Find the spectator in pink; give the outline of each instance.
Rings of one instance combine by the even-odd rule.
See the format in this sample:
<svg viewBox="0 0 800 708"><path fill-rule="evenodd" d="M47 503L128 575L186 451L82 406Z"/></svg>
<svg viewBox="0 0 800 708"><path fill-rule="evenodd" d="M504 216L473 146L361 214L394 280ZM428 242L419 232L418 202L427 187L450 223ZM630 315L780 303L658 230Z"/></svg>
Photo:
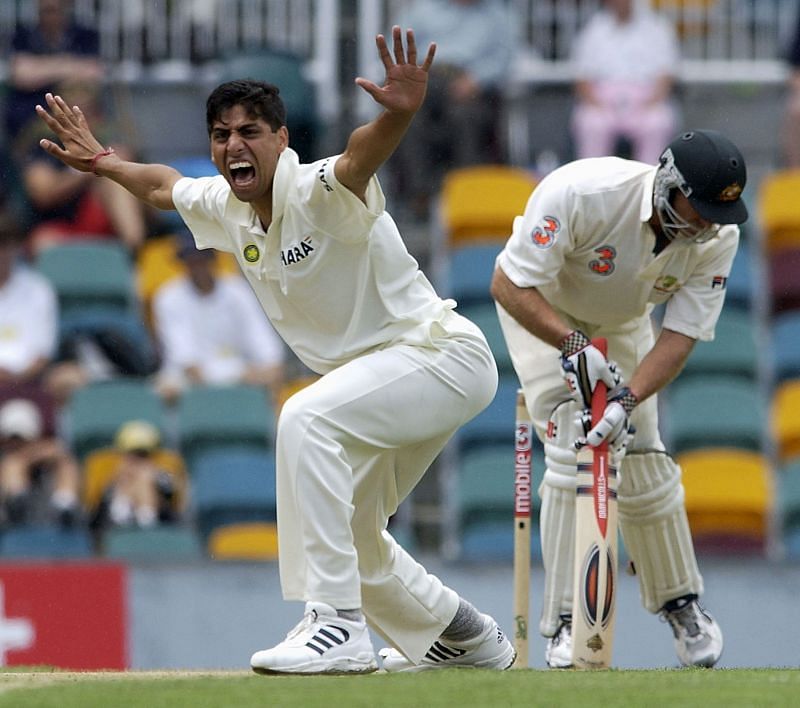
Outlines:
<svg viewBox="0 0 800 708"><path fill-rule="evenodd" d="M656 13L640 0L603 0L603 6L578 33L573 48L573 58L576 74L576 103L573 114L572 126L576 157L582 158L614 155L620 140L626 140L631 146L631 158L651 164L656 163L663 148L677 131L677 112L672 96L680 55L676 33L669 21Z"/></svg>

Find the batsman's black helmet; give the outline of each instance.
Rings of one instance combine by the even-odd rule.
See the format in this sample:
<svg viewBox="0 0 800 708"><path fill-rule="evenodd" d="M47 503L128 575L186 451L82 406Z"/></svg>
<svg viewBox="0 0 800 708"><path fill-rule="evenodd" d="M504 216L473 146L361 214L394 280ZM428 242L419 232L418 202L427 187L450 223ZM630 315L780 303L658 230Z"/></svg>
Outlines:
<svg viewBox="0 0 800 708"><path fill-rule="evenodd" d="M746 167L744 159L738 148L725 135L713 130L693 130L682 133L671 142L661 155L660 162L662 169L672 171L675 185L687 198L697 213L705 219L715 224L741 224L748 219L747 209L741 197L746 183Z"/></svg>

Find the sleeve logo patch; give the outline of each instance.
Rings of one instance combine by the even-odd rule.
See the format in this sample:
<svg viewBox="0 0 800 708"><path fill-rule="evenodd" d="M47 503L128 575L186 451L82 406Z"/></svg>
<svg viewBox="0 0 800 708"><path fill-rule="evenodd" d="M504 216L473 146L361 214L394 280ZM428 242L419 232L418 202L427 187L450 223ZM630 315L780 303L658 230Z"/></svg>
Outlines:
<svg viewBox="0 0 800 708"><path fill-rule="evenodd" d="M560 231L561 227L559 220L551 216L545 216L542 224L535 227L531 234L531 239L535 247L544 250L549 249L555 242L557 233Z"/></svg>
<svg viewBox="0 0 800 708"><path fill-rule="evenodd" d="M713 276L711 286L712 290L719 288L724 290L726 287L728 278L724 276Z"/></svg>
<svg viewBox="0 0 800 708"><path fill-rule="evenodd" d="M605 276L609 275L615 271L615 259L617 255L616 249L609 245L603 245L594 249L594 253L598 254L598 258L591 260L588 266L590 270L597 274Z"/></svg>

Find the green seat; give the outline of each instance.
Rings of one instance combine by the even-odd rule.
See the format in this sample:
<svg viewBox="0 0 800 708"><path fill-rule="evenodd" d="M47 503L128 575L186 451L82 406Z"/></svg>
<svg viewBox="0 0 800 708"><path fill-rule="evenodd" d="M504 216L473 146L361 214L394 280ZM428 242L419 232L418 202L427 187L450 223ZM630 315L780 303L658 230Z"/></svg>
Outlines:
<svg viewBox="0 0 800 708"><path fill-rule="evenodd" d="M483 303L476 303L463 307L459 307L457 311L478 326L484 334L495 358L500 375L516 376L507 346L501 327L494 302L488 301Z"/></svg>
<svg viewBox="0 0 800 708"><path fill-rule="evenodd" d="M665 423L674 454L703 447L732 447L760 451L763 444L765 413L757 383L728 375L703 378L693 377L684 380L678 379L669 389L666 410Z"/></svg>
<svg viewBox="0 0 800 708"><path fill-rule="evenodd" d="M182 395L178 406L177 419L178 443L191 472L194 464L200 455L214 448L225 447L251 448L257 450L269 450L273 447L275 431L275 415L264 388L245 385L201 386L190 388Z"/></svg>
<svg viewBox="0 0 800 708"><path fill-rule="evenodd" d="M148 382L142 379L123 379L92 383L76 391L68 404L67 415L71 441L73 450L80 459L84 459L90 451L111 445L118 429L124 423L134 419L147 421L156 426L164 438L165 426L165 417L162 401Z"/></svg>
<svg viewBox="0 0 800 708"><path fill-rule="evenodd" d="M461 457L458 476L457 497L460 536L459 541L459 559L463 561L507 561L513 558L514 530L514 452L512 439L509 445L485 445L472 448ZM531 556L535 558L541 555L536 529L540 507L536 479L541 479L544 468L544 455L540 445L534 445L532 463L531 508Z"/></svg>
<svg viewBox="0 0 800 708"><path fill-rule="evenodd" d="M721 374L741 377L747 379L755 379L758 371L758 354L754 334L754 323L750 312L741 309L727 308L722 311L716 327L715 339L711 342L698 342L689 358L681 375L682 379L696 375L703 376Z"/></svg>
<svg viewBox="0 0 800 708"><path fill-rule="evenodd" d="M127 251L120 243L111 241L95 241L55 245L45 250L36 258L36 268L51 281L58 296L61 317L67 316L88 308L116 309L122 312L134 311L136 302L133 266Z"/></svg>
<svg viewBox="0 0 800 708"><path fill-rule="evenodd" d="M777 478L778 482L778 490L777 499L780 511L781 525L785 533L791 530L800 530L800 459L796 459L780 468Z"/></svg>
<svg viewBox="0 0 800 708"><path fill-rule="evenodd" d="M181 525L163 525L147 529L139 528L110 528L103 534L103 555L108 558L129 561L166 562L195 561L204 557L204 550L197 532L192 527Z"/></svg>

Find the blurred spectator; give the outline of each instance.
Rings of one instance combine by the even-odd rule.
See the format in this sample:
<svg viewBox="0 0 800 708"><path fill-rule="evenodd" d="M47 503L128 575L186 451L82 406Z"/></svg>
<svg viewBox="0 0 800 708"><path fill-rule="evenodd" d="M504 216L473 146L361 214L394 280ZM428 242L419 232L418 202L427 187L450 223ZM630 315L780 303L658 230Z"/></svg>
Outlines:
<svg viewBox="0 0 800 708"><path fill-rule="evenodd" d="M40 381L55 352L58 335L58 308L56 295L51 285L44 277L25 266L20 259L21 237L15 221L9 213L0 214L0 384L27 383Z"/></svg>
<svg viewBox="0 0 800 708"><path fill-rule="evenodd" d="M396 24L414 29L418 46L423 53L431 42L437 43L436 60L431 69L426 97L403 141L390 161L397 197L419 218L427 218L431 199L439 190L443 173L452 168L475 164L503 162L504 158L500 130L503 105L502 87L507 78L515 46L515 35L506 3L501 0L415 0Z"/></svg>
<svg viewBox="0 0 800 708"><path fill-rule="evenodd" d="M0 495L3 521L10 525L30 523L57 522L67 527L73 526L81 517L78 499L80 479L78 464L60 439L45 434L41 412L31 400L21 399L9 399L0 406ZM47 500L43 509L40 502Z"/></svg>
<svg viewBox="0 0 800 708"><path fill-rule="evenodd" d="M146 421L132 420L122 425L116 434L114 444L121 457L119 462L97 508L93 512L90 524L93 530L100 535L106 528L132 526L144 528L179 521L180 513L176 500L182 496L175 479L169 472L159 467L154 457L160 448L160 434L155 426Z"/></svg>
<svg viewBox="0 0 800 708"><path fill-rule="evenodd" d="M162 348L163 367L158 378L158 389L168 402L174 400L186 386L194 384L227 384L240 382L265 386L276 392L282 380L285 351L283 343L264 315L252 290L245 280L238 275L218 277L215 273L214 263L216 255L212 249L198 250L190 233L184 230L179 236L178 256L186 265L187 275L168 282L156 292L153 302L154 322L157 338Z"/></svg>
<svg viewBox="0 0 800 708"><path fill-rule="evenodd" d="M30 224L29 247L33 254L50 245L77 238L118 238L133 252L142 244L147 234L147 221L145 207L127 191L112 181L97 179L92 173L79 172L68 167L41 149L39 139L47 135L47 129L38 118L17 139L14 150L17 155L24 190L30 209ZM105 118L99 93L99 84L70 80L63 83L56 89L69 105L81 105L83 113L91 124L99 126L99 136L107 146L115 129ZM113 149L126 160L134 157L130 149L115 143ZM43 103L43 93L38 99Z"/></svg>
<svg viewBox="0 0 800 708"><path fill-rule="evenodd" d="M785 165L790 168L800 168L800 7L798 7L796 24L789 48L787 59L789 67L789 75L787 89L787 97L785 107L783 139Z"/></svg>
<svg viewBox="0 0 800 708"><path fill-rule="evenodd" d="M667 19L655 13L641 0L603 0L603 6L577 35L573 50L576 75L576 101L572 124L576 157L583 158L617 154L620 139L629 142L631 158L651 164L657 163L660 153L677 131L677 114L672 95L680 58L677 37L674 29Z"/></svg>
<svg viewBox="0 0 800 708"><path fill-rule="evenodd" d="M33 26L18 25L12 40L9 61L9 87L6 99L6 128L9 139L13 140L27 123L35 118L34 105L42 102L44 93L54 90L64 80L98 82L103 78L104 68L99 56L99 37L97 31L77 25L72 18L70 0L38 0L38 22Z"/></svg>

